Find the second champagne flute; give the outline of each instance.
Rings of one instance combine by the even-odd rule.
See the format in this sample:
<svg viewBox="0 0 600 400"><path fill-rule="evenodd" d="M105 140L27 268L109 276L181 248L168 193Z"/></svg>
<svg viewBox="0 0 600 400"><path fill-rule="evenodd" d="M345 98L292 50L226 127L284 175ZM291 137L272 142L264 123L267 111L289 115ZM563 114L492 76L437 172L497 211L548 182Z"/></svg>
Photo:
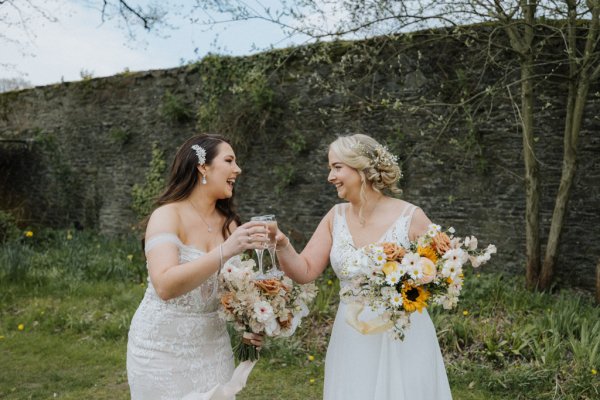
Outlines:
<svg viewBox="0 0 600 400"><path fill-rule="evenodd" d="M258 268L258 272L257 279L264 279L265 275L263 269L263 262L264 248L256 248L255 250L257 257ZM264 216L253 216L252 218L251 216L251 221L266 221ZM264 237L267 235L261 234L256 234L252 236L257 236Z"/></svg>

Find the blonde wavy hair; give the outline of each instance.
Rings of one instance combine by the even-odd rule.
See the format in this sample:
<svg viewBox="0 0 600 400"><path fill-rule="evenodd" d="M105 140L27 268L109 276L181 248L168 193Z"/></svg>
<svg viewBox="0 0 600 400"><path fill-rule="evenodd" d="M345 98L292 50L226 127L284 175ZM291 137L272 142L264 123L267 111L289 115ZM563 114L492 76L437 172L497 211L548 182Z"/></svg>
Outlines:
<svg viewBox="0 0 600 400"><path fill-rule="evenodd" d="M398 194L402 192L397 185L402 175L396 156L390 153L388 149L371 137L363 134L355 134L351 135L338 137L335 141L330 144L329 149L335 153L343 163L357 170L361 178L362 183L360 193L361 203L364 205L366 201L366 195L365 190L367 185L371 185L374 190L378 192L385 190ZM362 205L359 214L362 221Z"/></svg>

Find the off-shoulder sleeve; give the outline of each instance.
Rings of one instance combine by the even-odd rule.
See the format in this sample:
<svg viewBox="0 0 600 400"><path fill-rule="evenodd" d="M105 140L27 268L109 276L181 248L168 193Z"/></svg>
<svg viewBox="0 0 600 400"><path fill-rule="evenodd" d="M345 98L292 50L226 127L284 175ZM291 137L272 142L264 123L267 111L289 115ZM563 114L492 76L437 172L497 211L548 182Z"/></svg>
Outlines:
<svg viewBox="0 0 600 400"><path fill-rule="evenodd" d="M175 244L178 247L183 246L181 241L176 234L172 233L160 233L150 237L146 242L144 250L146 254L151 250L160 244L169 243Z"/></svg>

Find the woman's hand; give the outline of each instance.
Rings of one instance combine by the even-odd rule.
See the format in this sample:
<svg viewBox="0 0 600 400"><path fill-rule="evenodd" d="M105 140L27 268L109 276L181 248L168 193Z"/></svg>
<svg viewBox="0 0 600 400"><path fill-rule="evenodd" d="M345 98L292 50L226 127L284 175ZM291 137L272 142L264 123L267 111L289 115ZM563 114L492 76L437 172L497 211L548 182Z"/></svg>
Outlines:
<svg viewBox="0 0 600 400"><path fill-rule="evenodd" d="M289 238L278 229L275 238L276 243L276 247L278 250L282 249L286 247L290 244L290 242Z"/></svg>
<svg viewBox="0 0 600 400"><path fill-rule="evenodd" d="M247 344L255 346L259 351L262 347L264 335L262 334L257 334L249 332L244 332L242 336L242 341Z"/></svg>
<svg viewBox="0 0 600 400"><path fill-rule="evenodd" d="M223 252L224 258L228 259L247 250L261 248L265 248L268 241L267 232L268 232L266 224L260 221L250 221L236 228L229 238L223 243Z"/></svg>

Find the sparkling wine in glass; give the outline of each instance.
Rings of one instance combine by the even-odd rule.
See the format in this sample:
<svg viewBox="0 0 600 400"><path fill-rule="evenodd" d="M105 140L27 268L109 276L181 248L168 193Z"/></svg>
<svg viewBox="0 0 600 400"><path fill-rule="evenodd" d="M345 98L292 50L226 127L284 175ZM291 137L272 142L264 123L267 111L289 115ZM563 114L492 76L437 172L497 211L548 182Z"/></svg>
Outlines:
<svg viewBox="0 0 600 400"><path fill-rule="evenodd" d="M275 239L278 227L275 215L264 215L268 230L268 236L267 249L269 253L271 260L271 268L267 275L277 277L281 275L277 265L276 256L276 239Z"/></svg>
<svg viewBox="0 0 600 400"><path fill-rule="evenodd" d="M264 248L256 248L255 251L257 256L258 268L258 274L257 278L260 279L264 279L265 275L263 269L263 262ZM255 221L266 222L265 216L264 215L262 216L257 216L251 217L251 221ZM255 234L252 236L259 237L264 237L267 235L263 234Z"/></svg>

